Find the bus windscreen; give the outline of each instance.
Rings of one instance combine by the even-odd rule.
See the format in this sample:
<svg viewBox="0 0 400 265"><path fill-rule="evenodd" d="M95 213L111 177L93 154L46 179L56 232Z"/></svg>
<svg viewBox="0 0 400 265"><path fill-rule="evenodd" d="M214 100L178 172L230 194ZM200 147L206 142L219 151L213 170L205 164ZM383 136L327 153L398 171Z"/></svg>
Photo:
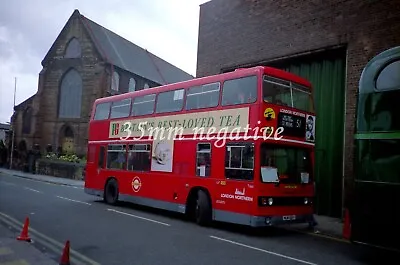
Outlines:
<svg viewBox="0 0 400 265"><path fill-rule="evenodd" d="M261 167L261 176L262 182L268 183L271 182L276 182L289 184L310 183L310 176L312 172L312 165L310 157L311 155L309 150L302 148L283 146L277 146L265 143L261 145L260 163ZM275 173L273 178L271 172Z"/></svg>
<svg viewBox="0 0 400 265"><path fill-rule="evenodd" d="M292 83L289 81L276 78L268 76L264 76L263 85L263 97L265 102L266 102L283 106L288 106L300 110L310 112L314 112L312 94L310 89L300 85Z"/></svg>

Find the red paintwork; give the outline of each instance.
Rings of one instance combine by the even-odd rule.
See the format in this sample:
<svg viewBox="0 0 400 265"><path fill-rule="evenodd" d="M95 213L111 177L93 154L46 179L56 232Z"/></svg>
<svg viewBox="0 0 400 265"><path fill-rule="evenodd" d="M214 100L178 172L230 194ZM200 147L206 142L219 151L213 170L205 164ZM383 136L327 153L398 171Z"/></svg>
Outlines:
<svg viewBox="0 0 400 265"><path fill-rule="evenodd" d="M111 176L117 177L119 184L119 192L124 194L155 199L174 203L185 204L191 188L197 186L206 188L212 196L212 208L257 216L270 215L312 214L314 206L306 206L258 207L257 196L302 196L313 197L314 189L312 182L306 185L290 185L280 184L277 188L272 184L261 183L259 169L260 158L259 157L261 140L253 141L255 145L255 172L253 181L233 180L227 180L224 175L225 148L217 148L212 144L211 176L203 178L195 176L195 157L197 140L191 140L175 141L173 159L173 173L157 172L149 172L143 173L137 172L105 169L99 170L97 166L100 145L107 145L110 120L100 121L93 121L95 106L92 110L89 132L88 158L86 173L85 188L103 190L107 179ZM264 111L268 106L274 109L277 117L278 113L282 107L264 103L262 99L262 75L267 74L281 79L290 80L311 88L310 82L292 74L276 69L268 67L256 67L247 69L242 69L228 73L200 78L192 80L124 94L105 98L97 99L94 104L111 101L181 88L185 88L202 84L251 75L257 75L259 79L258 102L251 104L246 104L227 107L218 106L212 110L233 109L244 107L249 107L249 123L252 128L261 120L261 126L276 126L276 119L268 124L264 117ZM241 190L246 189L246 196L253 197L253 202L228 199L221 199L222 193L234 194L236 189ZM313 152L314 147L304 143L305 139L284 137L286 139L297 140L299 143L283 143L287 145L310 148ZM135 177L140 177L141 185L139 192L133 192L132 182ZM196 113L212 109L203 109L191 111L184 110L173 114ZM146 115L139 118L153 117L157 115ZM121 141L121 143L132 143L132 141ZM106 141L103 143L96 143L92 141ZM220 200L225 200L223 204L216 202ZM162 114L161 116L168 116L172 114ZM273 143L278 142L273 140L267 140ZM146 142L151 144L151 140ZM314 159L312 154L312 163Z"/></svg>

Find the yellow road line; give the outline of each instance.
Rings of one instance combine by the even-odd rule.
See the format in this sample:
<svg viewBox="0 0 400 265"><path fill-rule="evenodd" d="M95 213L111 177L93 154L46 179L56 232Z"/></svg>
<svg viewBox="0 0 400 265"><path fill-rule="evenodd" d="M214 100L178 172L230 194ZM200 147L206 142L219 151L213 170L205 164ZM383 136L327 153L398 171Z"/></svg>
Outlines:
<svg viewBox="0 0 400 265"><path fill-rule="evenodd" d="M55 246L49 243L44 240L40 239L36 241L41 242L39 243L55 253L59 253L59 254L61 258L62 251L63 249ZM17 230L21 228L20 227L16 225L9 220L5 219L1 216L0 215L0 220L4 221L3 222ZM75 258L71 254L70 260L75 263L79 264ZM29 230L31 230L30 228ZM2 265L1 263L0 265Z"/></svg>
<svg viewBox="0 0 400 265"><path fill-rule="evenodd" d="M30 227L29 228L29 232L30 232L40 238L41 238L40 243L41 243L47 247L54 251L58 251L60 250L53 247L55 246L62 250L64 249L64 244L62 244L49 237L48 237L41 233ZM23 225L23 224L12 217L9 216L1 212L0 213L0 217L4 217L0 219L5 221L10 225L17 229L22 229ZM71 261L75 257L92 265L100 265L100 264L81 254L70 248ZM50 243L45 242L46 240ZM54 246L51 246L51 244L54 245ZM61 251L60 254L61 256Z"/></svg>
<svg viewBox="0 0 400 265"><path fill-rule="evenodd" d="M18 260L17 260L5 262L0 263L0 265L29 265L31 264L27 262L24 260L20 259Z"/></svg>
<svg viewBox="0 0 400 265"><path fill-rule="evenodd" d="M6 255L13 254L13 252L10 248L2 247L4 248L0 248L0 255Z"/></svg>
<svg viewBox="0 0 400 265"><path fill-rule="evenodd" d="M282 228L284 229L295 232L308 235L313 236L319 237L331 240L336 241L343 243L350 243L350 241L345 239L338 238L333 236L326 235L319 233L309 232L298 230L291 228Z"/></svg>

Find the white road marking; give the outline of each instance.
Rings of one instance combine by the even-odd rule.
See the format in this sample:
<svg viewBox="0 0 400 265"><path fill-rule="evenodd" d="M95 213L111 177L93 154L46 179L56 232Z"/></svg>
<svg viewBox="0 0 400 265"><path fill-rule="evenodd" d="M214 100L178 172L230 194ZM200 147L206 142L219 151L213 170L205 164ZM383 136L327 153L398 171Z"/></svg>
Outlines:
<svg viewBox="0 0 400 265"><path fill-rule="evenodd" d="M11 186L16 186L16 184L8 182L2 181L0 181L0 183Z"/></svg>
<svg viewBox="0 0 400 265"><path fill-rule="evenodd" d="M161 222L151 219L135 215L119 211L112 209L108 209L106 210L114 212L129 216L134 217L140 219L141 219L152 222L167 226L170 226L170 224L165 223Z"/></svg>
<svg viewBox="0 0 400 265"><path fill-rule="evenodd" d="M65 247L64 243L59 242L37 231L33 228L29 226L29 232L42 244L49 249L53 250L55 252L59 252ZM70 248L70 260L75 264L83 263L81 262L86 260L87 264L96 265L100 265L100 264L77 252L74 249ZM21 229L24 224L20 222L12 217L0 212L0 220L8 224L11 228L17 229ZM81 260L76 260L79 258Z"/></svg>
<svg viewBox="0 0 400 265"><path fill-rule="evenodd" d="M89 203L80 201L67 198L59 196L55 196L57 197L61 199L62 199L75 202L88 205L92 205Z"/></svg>
<svg viewBox="0 0 400 265"><path fill-rule="evenodd" d="M39 193L43 193L42 192L28 187L24 187L24 189L28 190Z"/></svg>
<svg viewBox="0 0 400 265"><path fill-rule="evenodd" d="M0 183L5 184L9 186L17 186L15 184L10 182L0 181Z"/></svg>
<svg viewBox="0 0 400 265"><path fill-rule="evenodd" d="M62 186L70 188L83 189L84 189L83 187L75 186L70 185L58 182L57 183L53 182L46 181L39 179L34 179L23 177L16 176L20 179L21 179L34 182L38 182L49 185L56 186ZM13 185L15 185L16 184L10 183L8 184ZM5 183L6 182L0 181L1 183Z"/></svg>
<svg viewBox="0 0 400 265"><path fill-rule="evenodd" d="M214 236L210 236L210 237L218 240L227 242L233 244L237 245L251 249L266 253L277 256L287 259L295 261L306 264L313 265L317 265L316 263L312 263L307 261L302 260L291 257L281 254L275 252L269 251L255 247L254 247L240 243L233 241L229 240Z"/></svg>

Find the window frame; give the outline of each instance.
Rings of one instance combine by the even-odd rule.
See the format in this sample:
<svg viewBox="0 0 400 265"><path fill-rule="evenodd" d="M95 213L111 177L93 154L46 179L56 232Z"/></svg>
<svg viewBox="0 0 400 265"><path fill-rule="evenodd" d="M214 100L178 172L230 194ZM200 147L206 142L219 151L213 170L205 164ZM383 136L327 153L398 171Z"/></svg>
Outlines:
<svg viewBox="0 0 400 265"><path fill-rule="evenodd" d="M209 142L200 142L196 144L196 156L195 169L195 173L196 177L206 178L211 176L212 170L212 144ZM200 172L197 171L200 170L199 161L199 154L201 154L201 153L205 154L209 154L209 158L210 164L209 169L209 173L207 176L207 166L205 169L205 175L203 176L200 175ZM207 151L209 152L199 152L199 146L202 145L209 145L209 149Z"/></svg>
<svg viewBox="0 0 400 265"><path fill-rule="evenodd" d="M215 82L202 84L194 86L188 87L184 96L185 100L184 106L184 110L189 111L203 109L210 108L214 108L219 106L220 105L221 97L222 92L221 94L222 88L221 90L222 84L221 86L221 81L217 81ZM187 105L188 100L188 96L210 93L214 92L217 91L218 93L218 99L216 105L212 105L204 107L194 108L192 108L188 109L188 103ZM196 92L192 94L190 94L190 92L192 89L196 89L214 85L217 84L218 84L218 90L214 90L203 92L205 91L200 92Z"/></svg>
<svg viewBox="0 0 400 265"><path fill-rule="evenodd" d="M130 116L137 117L142 116L155 114L155 109L156 105L157 95L159 93L151 93L153 94L148 94L140 96L137 96L132 99L131 107ZM134 105L137 104L147 103L148 102L154 102L152 107L152 111L151 113L147 113L138 115L134 115L133 113L134 109ZM139 98L143 98L154 95L154 100L137 103L135 103L135 100Z"/></svg>
<svg viewBox="0 0 400 265"><path fill-rule="evenodd" d="M76 37L72 37L68 42L65 49L64 54L64 58L69 59L78 59L82 57L82 49L81 44L78 38Z"/></svg>
<svg viewBox="0 0 400 265"><path fill-rule="evenodd" d="M228 142L230 143L226 143L225 149L224 164L224 172L225 178L229 180L242 181L254 181L256 172L255 170L256 162L255 160L256 156L256 147L255 143L251 142ZM235 168L231 167L231 164L232 147L235 148L241 148L241 157L240 161L241 163L241 167L239 168ZM240 178L234 178L230 177L226 174L228 170L235 170L248 171L252 171L252 176L250 179ZM246 147L252 148L252 168L243 168L243 156L244 156L243 152L244 148L248 148ZM227 168L226 166L226 154L229 152L229 163ZM231 149L228 151L228 147L230 147Z"/></svg>
<svg viewBox="0 0 400 265"><path fill-rule="evenodd" d="M157 93L157 97L156 101L154 114L158 114L169 113L179 112L182 111L185 105L186 99L186 89L184 88L177 88L179 89L170 90ZM182 105L181 103L180 109L178 109L170 111L158 111L158 104L160 95L170 93L174 93L178 91L183 91L182 100Z"/></svg>
<svg viewBox="0 0 400 265"><path fill-rule="evenodd" d="M111 170L126 170L127 164L127 144L108 144L107 146L107 150L106 155L107 153L106 162L106 169ZM109 153L119 153L122 152L124 156L124 162L122 162L122 166L123 167L119 168L110 167L109 162ZM117 150L109 149L113 146L122 146L122 148Z"/></svg>
<svg viewBox="0 0 400 265"><path fill-rule="evenodd" d="M99 103L95 105L95 110L92 121L97 121L108 120L110 116L111 112L111 110L112 102L102 102L104 103ZM106 105L106 104L110 105L108 107L108 115L102 119L96 119L97 107L101 105Z"/></svg>
<svg viewBox="0 0 400 265"><path fill-rule="evenodd" d="M388 68L394 64L395 64L400 66L400 57L396 57L385 63L377 72L374 77L373 86L374 84L374 92L385 92L389 91L398 90L400 89L400 85L399 83L397 87L383 88L378 88L378 80L382 73L383 72L388 69Z"/></svg>
<svg viewBox="0 0 400 265"><path fill-rule="evenodd" d="M293 108L308 112L314 112L315 110L313 94L311 90L311 88L307 88L306 86L287 80L275 77L270 75L264 74L262 77L262 100L263 102L285 107L285 105L279 104L276 102L269 102L265 100L264 93L264 83L274 84L275 85L287 88L290 90L290 105L286 106ZM311 104L310 108L312 109L303 110L294 105L294 95L293 91L295 90L308 95L311 97Z"/></svg>
<svg viewBox="0 0 400 265"><path fill-rule="evenodd" d="M116 101L113 101L110 107L109 119L113 119L126 118L130 116L132 105L132 99L130 98L127 98ZM125 116L120 116L114 117L112 116L113 110L113 108L119 108L127 106L129 103L129 109ZM128 101L130 102L123 105L114 106L114 104L121 103L124 101Z"/></svg>
<svg viewBox="0 0 400 265"><path fill-rule="evenodd" d="M278 183L287 184L310 184L314 181L315 175L313 169L312 155L312 151L306 147L294 146L289 146L282 144L278 144L263 142L259 146L259 152L258 150L259 158L259 168L260 166L259 175L260 173L259 179L260 183L267 184L274 184ZM263 155L264 153L271 152L275 163L275 165L280 157L275 153L278 151L285 150L287 153L284 161L287 165L288 168L294 168L296 172L295 173L300 176L295 176L295 181L290 178L289 182L285 182L285 179L278 178L280 182L264 182L262 178L261 167L268 167L268 165L263 165L264 158ZM301 180L301 173L308 173L309 178L307 183L303 183ZM307 163L303 164L299 164L297 159L298 159L300 155L306 156ZM289 160L289 150L294 156L292 161ZM278 165L275 166L271 166L277 169L278 174L283 174L279 170ZM308 171L300 171L303 166ZM294 162L295 167L291 164L288 162ZM288 175L288 172L284 172L283 176L284 175Z"/></svg>
<svg viewBox="0 0 400 265"><path fill-rule="evenodd" d="M106 150L106 146L102 145L100 146L99 147L99 151L98 156L97 167L103 169L105 168L105 165L107 165L107 158L106 154L107 154Z"/></svg>
<svg viewBox="0 0 400 265"><path fill-rule="evenodd" d="M152 143L133 143L127 145L127 157L126 170L132 172L150 172L151 170L151 158L149 159L148 169L146 170L129 169L129 154L132 153L146 153L150 155L150 157L151 157L152 149ZM144 150L137 150L131 149L131 147L133 148L133 146L146 146L146 149Z"/></svg>
<svg viewBox="0 0 400 265"><path fill-rule="evenodd" d="M240 105L253 104L257 102L259 97L259 76L255 74L251 74L253 75L248 75L232 78L223 80L222 83L222 93L220 93L220 101L219 105L223 107L236 106ZM255 90L255 97L253 101L249 102L229 104L228 103L224 103L224 95L225 87L226 83L232 81L236 80L245 79L246 78L254 78L256 79Z"/></svg>
<svg viewBox="0 0 400 265"><path fill-rule="evenodd" d="M137 83L136 79L132 77L129 78L128 88L128 92L132 92L136 91L136 87ZM133 84L133 90L131 90L131 84Z"/></svg>
<svg viewBox="0 0 400 265"><path fill-rule="evenodd" d="M111 76L111 82L110 87L111 85L111 90L114 91L118 92L120 87L120 76L118 72L114 70ZM115 82L115 86L114 84Z"/></svg>
<svg viewBox="0 0 400 265"><path fill-rule="evenodd" d="M58 87L57 112L57 117L60 119L78 119L82 118L83 111L82 110L84 90L84 86L81 72L77 68L71 67L64 73L61 79ZM73 110L73 112L66 111L66 109Z"/></svg>

